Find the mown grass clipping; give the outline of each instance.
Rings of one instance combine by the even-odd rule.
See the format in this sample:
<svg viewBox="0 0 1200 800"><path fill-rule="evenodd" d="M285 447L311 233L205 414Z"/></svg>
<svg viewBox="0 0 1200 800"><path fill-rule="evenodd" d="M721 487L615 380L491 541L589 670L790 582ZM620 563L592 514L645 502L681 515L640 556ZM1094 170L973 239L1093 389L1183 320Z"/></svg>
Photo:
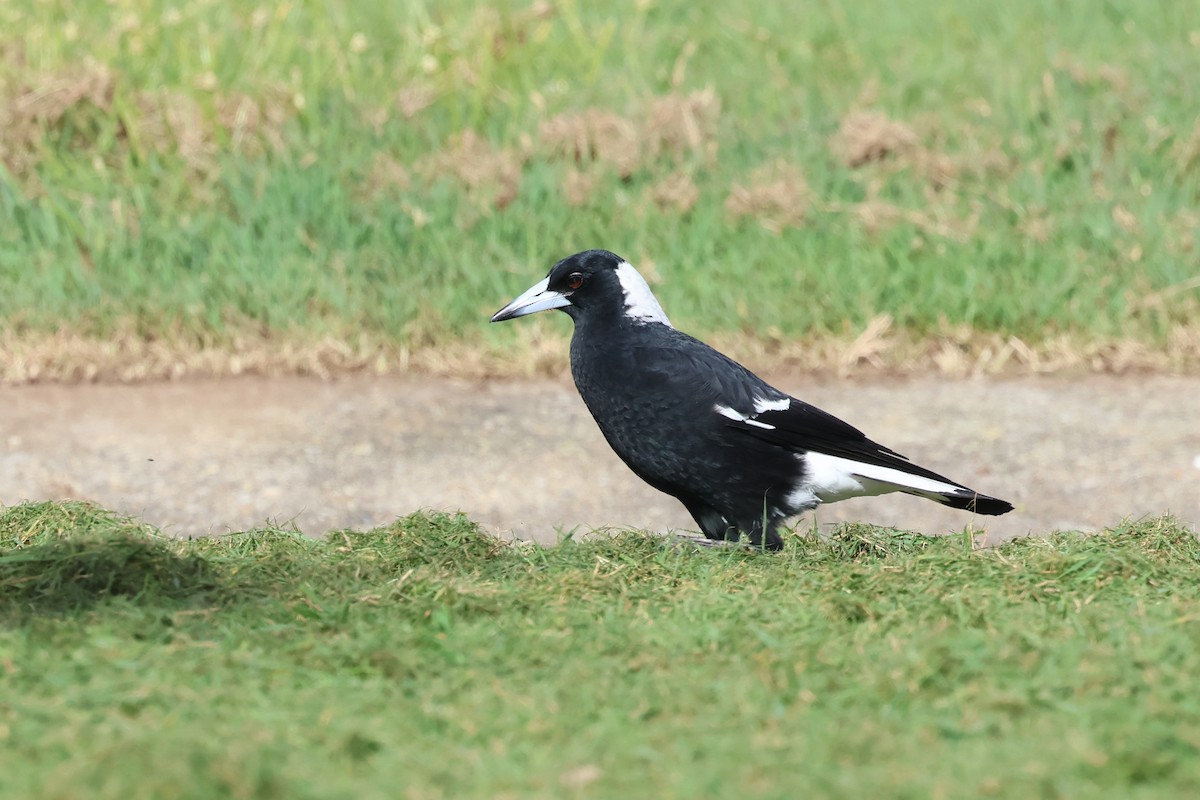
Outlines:
<svg viewBox="0 0 1200 800"><path fill-rule="evenodd" d="M640 266L676 324L766 366L966 372L1183 369L1200 364L1198 257L1200 146L1193 77L1200 72L1200 5L1117 0L1088 15L1035 0L993 6L924 0L856 15L836 4L693 3L671 0L617 2L201 3L14 0L0 6L0 283L0 378L13 381L352 370L527 374L562 370L568 323L554 317L491 329L487 317L565 254L600 245Z"/></svg>
<svg viewBox="0 0 1200 800"><path fill-rule="evenodd" d="M0 790L6 796L59 798L246 797L304 798L825 796L1180 797L1200 791L1200 705L1193 688L1200 662L1196 536L1169 518L1133 522L1092 536L1065 533L978 550L969 537L932 538L864 526L839 527L829 538L797 537L777 556L733 548L702 548L634 531L548 547L500 543L460 515L415 514L384 528L311 540L292 530L260 530L191 542L167 538L143 524L83 503L10 506L0 514L0 745L5 753Z"/></svg>

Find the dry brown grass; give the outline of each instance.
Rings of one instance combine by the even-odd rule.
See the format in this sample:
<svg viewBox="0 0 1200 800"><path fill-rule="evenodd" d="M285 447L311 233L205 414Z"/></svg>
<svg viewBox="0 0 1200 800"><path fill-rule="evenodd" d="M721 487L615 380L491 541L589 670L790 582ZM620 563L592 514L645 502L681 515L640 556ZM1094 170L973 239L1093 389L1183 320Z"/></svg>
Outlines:
<svg viewBox="0 0 1200 800"><path fill-rule="evenodd" d="M560 373L566 364L565 340L539 335L535 326L525 326L531 328L511 351L493 351L483 346L457 343L435 347L405 347L386 340L357 335L355 341L330 337L307 341L277 338L248 332L226 345L206 346L184 336L160 338L150 341L129 329L104 339L64 332L46 335L5 333L0 336L0 381L7 384L116 382L125 383L204 377L269 376L301 375L327 378L342 374L416 374L477 376L498 375L540 375Z"/></svg>
<svg viewBox="0 0 1200 800"><path fill-rule="evenodd" d="M565 198L568 204L574 207L586 206L593 194L598 178L594 170L583 171L570 166L564 174L563 185L563 190Z"/></svg>
<svg viewBox="0 0 1200 800"><path fill-rule="evenodd" d="M565 160L582 170L594 165L613 171L622 179L627 179L659 158L665 157L678 164L690 157L715 158L717 150L716 128L720 115L720 100L714 91L708 89L684 95L674 93L650 99L644 108L629 118L608 110L594 108L554 115L540 124L538 138L538 153L552 160Z"/></svg>
<svg viewBox="0 0 1200 800"><path fill-rule="evenodd" d="M358 196L367 199L373 199L379 196L394 192L402 192L408 189L411 183L411 174L407 167L389 154L382 152L377 152L373 158L370 172L365 177L361 184L355 187Z"/></svg>
<svg viewBox="0 0 1200 800"><path fill-rule="evenodd" d="M940 375L948 377L1102 373L1112 374L1161 373L1190 373L1200 369L1200 324L1177 325L1163 345L1153 346L1133 340L1100 338L1062 334L1036 342L1027 342L1017 337L947 326L937 335L923 338L892 329L890 320L886 315L875 318L856 336L825 334L806 337L802 342L769 341L737 335L716 337L712 342L731 355L761 371L774 370L830 373L845 377L876 374L917 375Z"/></svg>
<svg viewBox="0 0 1200 800"><path fill-rule="evenodd" d="M754 218L766 229L776 233L787 227L798 227L802 225L812 206L813 200L812 194L802 172L798 167L782 161L753 170L747 184L733 183L725 202L726 211L735 219L747 217Z"/></svg>
<svg viewBox="0 0 1200 800"><path fill-rule="evenodd" d="M1194 254L1200 241L1200 211L1187 208L1178 210L1167 218L1167 226L1168 235L1167 242L1169 250L1177 256L1190 257L1195 258Z"/></svg>
<svg viewBox="0 0 1200 800"><path fill-rule="evenodd" d="M1198 118L1190 133L1184 138L1180 138L1172 148L1172 153L1181 173L1187 173L1200 168L1200 118Z"/></svg>
<svg viewBox="0 0 1200 800"><path fill-rule="evenodd" d="M895 120L878 111L853 111L843 117L838 130L830 141L831 150L845 165L852 168L879 161L915 150L918 144L917 133L905 123Z"/></svg>
<svg viewBox="0 0 1200 800"><path fill-rule="evenodd" d="M594 107L547 118L516 147L498 147L471 130L448 139L442 149L411 165L380 152L360 190L370 197L444 176L458 183L470 201L458 225L469 227L473 217L505 208L517 195L525 166L534 157L563 164L564 197L571 206L588 205L601 178L645 179L644 200L672 213L688 214L701 197L693 176L717 158L721 103L713 89L644 98L622 113ZM307 341L248 332L229 345L205 347L182 335L144 342L132 329L103 340L64 332L49 335L0 333L0 379L7 381L130 381L246 374L332 374L351 372L505 375L562 374L566 363L565 339L540 324L523 325L515 347L502 353L473 342L445 344L426 331L445 330L433 319L416 322L406 334L411 347L358 336L352 345L336 338ZM223 92L215 85L202 96L173 90L131 91L110 67L87 60L52 74L28 75L10 53L0 56L10 73L0 78L0 157L13 175L31 181L40 149L73 113L82 121L119 120L118 142L127 148L178 155L197 173L213 169L219 155L230 150L250 156L285 147L282 131L297 112L297 98L284 87L264 87L254 95ZM967 241L977 233L980 207L967 201L970 177L1002 177L1017 167L1000 147L963 153L941 152L935 120L900 121L871 108L876 99L865 95L842 120L828 147L866 188L866 200L848 204L824 203L813 195L800 167L780 161L759 168L731 186L724 205L730 217L752 219L772 232L803 225L813 211L849 215L869 234L908 224L925 236ZM878 316L863 331L807 336L802 343L730 335L723 346L763 369L791 368L853 374L876 371L957 375L1075 371L1176 371L1200 368L1200 326L1191 322L1176 326L1164 344L1152 347L1132 340L1094 339L1082 334L1055 336L1034 343L955 327L921 340L894 329L888 316ZM1066 60L1044 75L1040 92L1053 99L1057 82L1102 83L1121 95L1129 91L1129 76L1105 66L1088 67ZM1190 130L1172 131L1151 121L1146 122L1150 148L1168 147L1182 174L1200 168L1200 121ZM413 118L438 99L431 85L419 81L397 90L377 116L379 126L395 115ZM881 199L886 179L900 169L924 177L924 201L914 210ZM1186 208L1168 220L1170 252L1194 258L1200 217ZM1097 172L1095 196L1112 200L1111 219L1131 241L1153 226L1116 201ZM1046 208L1020 207L1018 231L1037 242L1051 239L1058 223ZM1157 314L1198 284L1189 282L1127 300L1133 314ZM1066 129L1058 158L1067 158L1092 134L1101 135L1107 151L1118 146L1116 128L1088 132L1077 122ZM137 211L115 199L110 211L115 224L137 233ZM492 44L501 51L524 41L523 23L498 32ZM399 207L421 227L431 215L402 195ZM995 180L986 197L1006 206L1004 180ZM548 4L534 4L529 21L554 12ZM1141 245L1127 241L1130 261L1141 259ZM694 47L682 54L675 70L682 76ZM72 125L76 137L86 136L87 126Z"/></svg>
<svg viewBox="0 0 1200 800"><path fill-rule="evenodd" d="M1115 64L1107 64L1089 65L1069 52L1060 52L1054 58L1053 65L1055 72L1063 73L1073 82L1082 86L1098 86L1119 96L1127 95L1133 84L1126 70ZM1055 94L1054 83L1054 73L1047 72L1043 77L1044 92L1051 95Z"/></svg>
<svg viewBox="0 0 1200 800"><path fill-rule="evenodd" d="M717 152L717 126L721 111L720 98L712 88L685 94L672 93L652 100L643 128L643 134L652 155L668 154L676 160L680 160L689 155L700 155L710 160L715 159Z"/></svg>
<svg viewBox="0 0 1200 800"><path fill-rule="evenodd" d="M5 94L0 97L0 158L13 176L30 180L50 132L66 128L64 122L68 115L96 114L96 119L117 120L116 141L127 148L179 155L194 171L211 171L219 151L231 151L250 156L284 148L283 127L296 114L292 96L282 87L266 87L255 97L239 92L214 92L210 109L205 107L196 97L177 90L149 90L132 92L132 102L118 105L116 99L122 87L120 74L99 62L85 61L55 73L20 77L6 82ZM86 139L92 126L75 124L75 148L85 150L92 144Z"/></svg>
<svg viewBox="0 0 1200 800"><path fill-rule="evenodd" d="M599 109L588 109L581 112L559 114L546 120L539 127L539 141L544 152L549 158L565 160L581 167L596 163L612 169L623 179L630 177L643 163L643 139L635 123L613 112Z"/></svg>
<svg viewBox="0 0 1200 800"><path fill-rule="evenodd" d="M438 92L427 83L418 81L409 84L395 91L389 101L383 105L363 110L363 118L372 128L376 136L382 136L386 124L398 115L406 120L411 120L433 104L438 98Z"/></svg>
<svg viewBox="0 0 1200 800"><path fill-rule="evenodd" d="M248 332L221 346L202 345L182 335L148 341L131 329L103 339L64 331L52 334L0 333L0 382L11 384L37 383L132 382L208 377L307 375L325 377L347 374L405 374L474 377L565 376L568 367L567 334L539 320L519 327L516 341L501 350L476 341L409 347L356 333L354 339L330 337L307 341ZM1200 371L1200 324L1176 325L1164 344L1155 346L1132 340L1089 338L1064 334L1034 342L947 325L937 336L920 338L894 328L889 317L881 314L859 332L811 334L798 341L724 333L710 339L713 345L760 372L800 371L826 373L846 377L876 374L966 376L997 376L1064 373L1183 373Z"/></svg>
<svg viewBox="0 0 1200 800"><path fill-rule="evenodd" d="M406 119L411 119L434 103L437 97L436 91L430 86L418 83L414 83L398 90L394 95L395 109Z"/></svg>
<svg viewBox="0 0 1200 800"><path fill-rule="evenodd" d="M685 215L693 209L700 196L700 191L689 173L681 171L676 171L648 187L647 193L651 201L661 209Z"/></svg>
<svg viewBox="0 0 1200 800"><path fill-rule="evenodd" d="M907 224L928 235L963 242L969 241L978 228L981 210L977 201L966 216L962 216L957 206L951 203L929 203L924 211L908 209L874 197L870 197L862 202L846 204L834 203L822 204L821 210L828 213L846 213L855 217L859 225L870 235L876 235L899 224Z"/></svg>
<svg viewBox="0 0 1200 800"><path fill-rule="evenodd" d="M468 130L452 136L445 148L419 161L415 168L431 179L441 175L450 175L466 190L469 196L482 201L495 210L503 209L515 199L520 185L523 164L527 157L513 148L497 148L473 131Z"/></svg>
<svg viewBox="0 0 1200 800"><path fill-rule="evenodd" d="M868 234L875 235L901 224L915 227L922 235L965 242L977 233L982 207L979 197L968 203L963 199L972 194L962 188L966 178L986 179L993 185L1003 186L1003 180L1015 167L999 145L983 146L967 131L963 132L965 140L975 141L974 149L960 153L947 153L925 145L916 128L876 110L855 110L845 115L836 134L830 139L830 149L840 161L860 175L859 180L865 184L866 198L858 203L812 203L821 212L851 215ZM907 171L923 179L924 201L919 208L910 208L882 199L885 184L896 171ZM1019 228L1031 239L1045 241L1054 230L1053 218L1023 207L1017 210L1022 219ZM988 195L991 201L1005 204L1005 197ZM936 131L936 120L926 120L924 126Z"/></svg>
<svg viewBox="0 0 1200 800"><path fill-rule="evenodd" d="M114 74L106 65L89 61L59 73L38 75L27 79L5 82L6 93L0 100L0 159L14 176L24 177L30 174L37 160L37 153L48 130L58 127L69 110L86 105L101 113L107 113L111 110L115 84Z"/></svg>
<svg viewBox="0 0 1200 800"><path fill-rule="evenodd" d="M848 113L841 120L839 130L830 138L829 147L835 157L849 168L857 170L872 166L876 169L867 171L868 177L905 170L923 178L927 186L939 192L956 186L965 177L984 178L1001 181L1013 172L1014 164L1001 145L994 142L986 146L976 141L972 150L958 153L942 152L937 141L945 134L940 128L941 120L936 117L922 120L919 128L875 110L856 110ZM968 125L958 133L964 140L978 140L977 132ZM927 131L929 135L924 136L918 131Z"/></svg>

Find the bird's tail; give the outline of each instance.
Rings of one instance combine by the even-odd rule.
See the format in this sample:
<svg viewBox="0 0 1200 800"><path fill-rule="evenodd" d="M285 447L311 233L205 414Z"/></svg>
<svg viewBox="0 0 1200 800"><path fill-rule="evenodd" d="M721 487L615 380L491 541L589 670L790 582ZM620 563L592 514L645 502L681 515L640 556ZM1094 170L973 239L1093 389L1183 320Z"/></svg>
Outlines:
<svg viewBox="0 0 1200 800"><path fill-rule="evenodd" d="M947 506L984 515L1001 515L1013 510L1014 506L1008 501L977 493L967 489L963 489L953 492L941 493L911 492L928 498Z"/></svg>
<svg viewBox="0 0 1200 800"><path fill-rule="evenodd" d="M877 465L859 463L854 465L854 472L857 476L878 482L905 493L926 498L947 506L984 515L1000 515L1013 510L1013 505L1004 500L981 494L962 485L922 468L920 474Z"/></svg>
<svg viewBox="0 0 1200 800"><path fill-rule="evenodd" d="M818 483L818 497L827 502L845 497L878 494L896 491L926 498L947 506L985 515L1000 515L1013 510L1013 505L1007 501L981 494L933 472L903 460L901 456L895 456L895 466L888 466L819 453L809 452L806 462L810 477Z"/></svg>

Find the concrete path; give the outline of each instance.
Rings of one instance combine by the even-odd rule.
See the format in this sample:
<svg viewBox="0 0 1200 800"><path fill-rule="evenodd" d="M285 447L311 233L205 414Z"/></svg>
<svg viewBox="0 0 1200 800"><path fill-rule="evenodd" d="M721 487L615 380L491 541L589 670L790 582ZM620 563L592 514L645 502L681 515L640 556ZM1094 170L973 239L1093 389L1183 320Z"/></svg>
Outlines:
<svg viewBox="0 0 1200 800"><path fill-rule="evenodd" d="M381 525L419 508L462 510L495 531L554 542L557 529L586 531L602 526L695 530L695 525L677 502L645 486L611 453L568 381L478 382L423 379L249 379L133 385L27 386L0 388L0 504L36 499L83 498L135 515L179 535L205 534L291 520L306 533ZM820 525L854 519L936 533L976 524L993 541L1056 529L1096 529L1132 517L1170 512L1192 524L1200 522L1200 379L1175 377L1061 378L950 382L934 379L844 383L815 377L774 376L774 384L861 427L868 435L955 480L1014 502L1018 509L1003 518L977 518L908 496L860 499L825 507L817 513Z"/></svg>

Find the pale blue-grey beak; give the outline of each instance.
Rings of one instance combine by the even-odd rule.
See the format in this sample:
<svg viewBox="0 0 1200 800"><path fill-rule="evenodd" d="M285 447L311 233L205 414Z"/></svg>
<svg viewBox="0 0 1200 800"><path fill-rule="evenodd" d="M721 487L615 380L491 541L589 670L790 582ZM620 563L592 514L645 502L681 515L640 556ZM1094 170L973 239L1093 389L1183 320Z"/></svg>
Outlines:
<svg viewBox="0 0 1200 800"><path fill-rule="evenodd" d="M546 310L562 308L571 304L568 295L548 289L549 277L541 281L519 296L499 311L491 319L491 323L511 319Z"/></svg>

